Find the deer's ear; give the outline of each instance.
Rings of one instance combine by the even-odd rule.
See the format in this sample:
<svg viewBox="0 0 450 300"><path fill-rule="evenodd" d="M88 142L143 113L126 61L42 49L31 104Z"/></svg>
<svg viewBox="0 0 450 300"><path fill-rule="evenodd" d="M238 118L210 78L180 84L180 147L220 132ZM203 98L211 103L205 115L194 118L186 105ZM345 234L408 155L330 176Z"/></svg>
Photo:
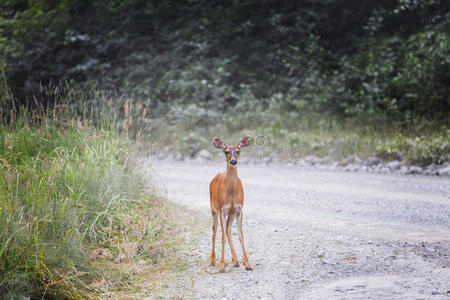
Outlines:
<svg viewBox="0 0 450 300"><path fill-rule="evenodd" d="M220 138L216 137L213 138L213 143L216 148L221 149L225 148L225 143Z"/></svg>
<svg viewBox="0 0 450 300"><path fill-rule="evenodd" d="M248 146L250 143L250 137L248 136L244 136L240 141L238 144L239 148L243 148Z"/></svg>

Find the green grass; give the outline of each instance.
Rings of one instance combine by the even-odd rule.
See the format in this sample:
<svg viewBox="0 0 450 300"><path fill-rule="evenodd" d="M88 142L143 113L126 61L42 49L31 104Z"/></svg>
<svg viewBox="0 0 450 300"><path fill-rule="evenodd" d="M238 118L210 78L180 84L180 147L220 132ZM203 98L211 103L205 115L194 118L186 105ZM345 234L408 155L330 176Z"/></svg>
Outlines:
<svg viewBox="0 0 450 300"><path fill-rule="evenodd" d="M123 266L135 265L136 260L152 261L152 270L178 267L168 259L176 259L176 254L180 246L179 236L173 233L173 223L164 207L164 200L147 192L144 177L133 163L128 130L119 130L110 126L112 122L99 126L99 122L88 121L65 111L50 111L37 113L38 118L34 118L32 113L22 110L22 115L14 114L14 122L7 122L5 117L0 125L0 299L20 299L25 296L54 299L79 299L94 298L129 287L132 283L134 269ZM95 255L99 248L102 255Z"/></svg>
<svg viewBox="0 0 450 300"><path fill-rule="evenodd" d="M275 110L272 111L254 111L240 112L210 117L206 114L191 118L183 117L184 110L180 117L175 110L173 119L166 120L160 119L160 129L153 132L154 149L194 156L199 150L204 149L217 152L212 145L212 137L217 136L221 137L228 143L237 143L241 137L247 134L253 138L253 145L246 152L246 156L263 160L272 156L283 162L299 160L309 155L315 155L323 158L328 157L330 161L341 161L350 156L357 156L361 159L365 159L370 156L378 156L384 160L403 159L406 164L426 166L432 163L441 164L450 160L450 124L441 124L424 120L413 122L407 126L391 120L338 119L333 117L321 115L307 116ZM191 109L192 114L197 110Z"/></svg>

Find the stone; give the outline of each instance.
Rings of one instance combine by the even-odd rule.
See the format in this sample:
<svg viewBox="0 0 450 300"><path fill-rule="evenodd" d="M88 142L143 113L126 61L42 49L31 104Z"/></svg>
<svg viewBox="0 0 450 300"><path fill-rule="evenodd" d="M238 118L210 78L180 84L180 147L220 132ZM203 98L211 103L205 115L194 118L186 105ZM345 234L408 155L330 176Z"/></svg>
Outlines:
<svg viewBox="0 0 450 300"><path fill-rule="evenodd" d="M440 176L450 176L450 166L446 167L444 167L438 170L437 173Z"/></svg>
<svg viewBox="0 0 450 300"><path fill-rule="evenodd" d="M395 171L401 168L401 164L400 161L396 160L394 160L392 161L387 164L387 168L392 172L393 171Z"/></svg>
<svg viewBox="0 0 450 300"><path fill-rule="evenodd" d="M359 165L354 163L351 163L347 165L344 169L345 171L354 172L359 171Z"/></svg>
<svg viewBox="0 0 450 300"><path fill-rule="evenodd" d="M314 166L314 165L318 165L322 163L323 161L322 159L316 156L312 155L311 156L307 156L304 158L304 162L305 161L310 164Z"/></svg>
<svg viewBox="0 0 450 300"><path fill-rule="evenodd" d="M379 172L385 174L389 173L389 169L386 167L381 167Z"/></svg>
<svg viewBox="0 0 450 300"><path fill-rule="evenodd" d="M421 174L422 172L422 168L418 166L410 166L408 169L407 174Z"/></svg>
<svg viewBox="0 0 450 300"><path fill-rule="evenodd" d="M344 166L351 164L359 164L361 161L358 156L354 155L351 155L349 156L341 162L341 165Z"/></svg>
<svg viewBox="0 0 450 300"><path fill-rule="evenodd" d="M381 158L373 156L369 156L364 162L365 165L368 166L376 166L382 163L382 162Z"/></svg>
<svg viewBox="0 0 450 300"><path fill-rule="evenodd" d="M434 164L436 163L432 163L425 168L423 173L426 175L438 175L438 165Z"/></svg>

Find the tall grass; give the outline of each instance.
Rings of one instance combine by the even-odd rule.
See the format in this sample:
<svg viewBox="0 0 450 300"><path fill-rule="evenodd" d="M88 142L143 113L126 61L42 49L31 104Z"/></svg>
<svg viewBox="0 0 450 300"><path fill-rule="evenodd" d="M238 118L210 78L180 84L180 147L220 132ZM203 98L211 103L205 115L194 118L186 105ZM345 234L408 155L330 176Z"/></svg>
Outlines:
<svg viewBox="0 0 450 300"><path fill-rule="evenodd" d="M25 106L19 107L8 101L2 101L0 129L0 299L20 299L24 296L55 299L87 299L105 292L105 286L115 289L130 278L127 271L107 264L99 264L99 253L110 253L109 260L122 259L121 254L126 253L127 259L142 258L152 259L155 265L163 260L160 255L167 254L168 249L176 249L168 235L171 228L161 209L160 200L147 194L145 181L133 162L132 157L146 132L144 120L147 108L142 104L134 104L126 99L111 100L103 94L94 92L84 93L77 89L67 88L60 99L48 109L36 104L33 110ZM99 278L107 284L99 285ZM138 225L139 232L133 232Z"/></svg>
<svg viewBox="0 0 450 300"><path fill-rule="evenodd" d="M0 128L1 135L0 152L1 167L0 172L0 288L2 297L20 294L27 295L35 293L61 297L83 296L83 292L73 286L77 281L89 275L88 263L84 258L83 242L105 239L104 227L113 225L117 221L114 217L118 210L129 204L124 194L130 191L123 182L125 169L123 162L127 155L126 150L112 132L101 131L72 122L64 128L54 125L45 125L35 129L27 126L10 130L2 124Z"/></svg>

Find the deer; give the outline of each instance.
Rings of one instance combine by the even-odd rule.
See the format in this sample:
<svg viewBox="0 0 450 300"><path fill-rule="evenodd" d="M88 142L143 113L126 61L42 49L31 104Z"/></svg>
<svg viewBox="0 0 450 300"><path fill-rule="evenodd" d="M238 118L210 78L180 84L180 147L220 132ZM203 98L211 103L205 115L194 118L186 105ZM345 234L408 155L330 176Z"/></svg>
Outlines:
<svg viewBox="0 0 450 300"><path fill-rule="evenodd" d="M213 143L215 148L222 150L225 155L226 161L226 172L218 173L212 180L210 184L210 198L211 212L213 221L212 232L212 250L210 260L210 265L215 266L215 241L219 217L222 235L222 240L221 257L219 270L222 274L225 268L224 255L224 250L226 239L227 238L231 250L232 258L235 267L239 267L239 261L236 255L232 239L231 232L232 224L236 219L239 236L239 240L242 248L245 269L249 271L253 269L248 260L247 254L245 249L243 232L242 228L244 197L243 187L237 173L237 164L241 149L247 147L250 143L250 136L244 136L237 145L229 146L224 143L222 139L214 136ZM225 229L224 226L224 220L226 220Z"/></svg>

